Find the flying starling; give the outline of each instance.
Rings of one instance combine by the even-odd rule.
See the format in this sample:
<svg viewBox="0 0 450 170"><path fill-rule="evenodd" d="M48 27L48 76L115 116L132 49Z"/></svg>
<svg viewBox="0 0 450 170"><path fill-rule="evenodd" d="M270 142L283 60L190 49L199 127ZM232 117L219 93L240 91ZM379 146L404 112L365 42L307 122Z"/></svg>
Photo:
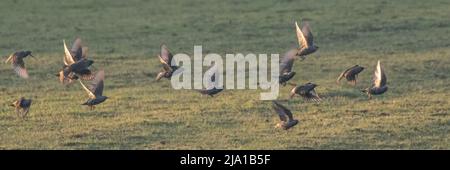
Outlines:
<svg viewBox="0 0 450 170"><path fill-rule="evenodd" d="M358 65L356 65L352 67L348 69L347 69L341 73L337 80L336 81L338 85L340 81L340 80L345 77L349 83L353 83L351 84L356 85L357 78L359 73L363 71L364 69L365 68Z"/></svg>
<svg viewBox="0 0 450 170"><path fill-rule="evenodd" d="M367 88L361 91L367 94L370 100L372 95L379 95L385 93L388 89L387 83L387 79L383 68L381 65L379 59L375 70L374 73L372 86Z"/></svg>
<svg viewBox="0 0 450 170"><path fill-rule="evenodd" d="M302 29L300 29L297 23L298 22L295 22L297 38L298 39L299 47L297 52L297 56L300 56L302 60L304 60L306 55L313 53L318 50L319 47L314 44L313 40L313 36L308 22L304 22L303 25Z"/></svg>
<svg viewBox="0 0 450 170"><path fill-rule="evenodd" d="M84 103L81 105L88 105L91 109L92 111L95 107L95 105L99 104L105 101L108 97L104 96L103 97L104 79L104 72L102 69L95 74L95 76L90 85L89 88L85 86L81 80L79 80L79 81L82 86L86 91L88 93L89 99Z"/></svg>
<svg viewBox="0 0 450 170"><path fill-rule="evenodd" d="M292 49L285 53L280 63L280 70L279 83L285 86L287 82L288 81L294 77L296 73L293 71L292 70L295 59L296 59L297 49Z"/></svg>
<svg viewBox="0 0 450 170"><path fill-rule="evenodd" d="M165 78L169 79L171 78L174 71L178 69L178 66L172 66L171 63L173 56L165 44L162 44L161 47L160 53L158 56L158 58L161 63L163 67L162 71L158 73L156 79L157 81L164 77Z"/></svg>
<svg viewBox="0 0 450 170"><path fill-rule="evenodd" d="M12 53L5 62L6 63L11 62L13 69L16 73L18 75L23 78L27 79L29 76L23 59L27 57L28 56L35 57L31 54L32 52L30 51L17 51L19 52Z"/></svg>
<svg viewBox="0 0 450 170"><path fill-rule="evenodd" d="M82 43L80 38L77 38L74 43L71 50L69 51L66 44L64 40L63 39L65 55L64 58L64 64L62 70L56 75L58 76L61 83L66 84L70 83L74 80L78 80L76 79L80 78L83 80L91 80L95 77L94 76L89 68L92 65L94 61L92 60L88 60L87 57L87 47L82 47Z"/></svg>
<svg viewBox="0 0 450 170"><path fill-rule="evenodd" d="M314 101L319 102L321 99L315 91L315 87L317 87L317 85L313 83L307 82L309 83L307 83L303 85L296 86L291 90L291 94L290 98L292 98L296 95L298 95L302 96L305 100L310 101L310 100Z"/></svg>
<svg viewBox="0 0 450 170"><path fill-rule="evenodd" d="M26 117L29 111L32 101L31 99L26 99L23 97L20 98L20 99L13 102L10 106L15 107L16 114L23 119Z"/></svg>
<svg viewBox="0 0 450 170"><path fill-rule="evenodd" d="M287 130L292 127L298 124L299 121L293 118L292 112L288 109L279 103L275 101L272 101L272 106L276 113L278 114L281 121L282 122L277 123L275 127L277 128L281 128L285 130Z"/></svg>

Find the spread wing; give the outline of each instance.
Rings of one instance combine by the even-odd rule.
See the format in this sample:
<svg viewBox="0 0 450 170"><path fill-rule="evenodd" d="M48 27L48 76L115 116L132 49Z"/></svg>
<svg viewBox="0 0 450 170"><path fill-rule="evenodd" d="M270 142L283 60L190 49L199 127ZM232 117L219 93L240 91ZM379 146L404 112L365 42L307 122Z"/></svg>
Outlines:
<svg viewBox="0 0 450 170"><path fill-rule="evenodd" d="M161 63L166 64L170 66L171 61L173 57L173 56L170 52L166 45L162 44L164 45L161 45L161 49L159 57L161 62Z"/></svg>
<svg viewBox="0 0 450 170"><path fill-rule="evenodd" d="M65 51L64 61L65 65L70 65L76 62L73 59L71 52L68 50L65 40L63 40L64 46L64 53Z"/></svg>
<svg viewBox="0 0 450 170"><path fill-rule="evenodd" d="M383 67L381 65L379 59L378 61L375 72L374 71L373 86L374 86L378 88L386 85L386 83L387 79L385 74L384 71Z"/></svg>
<svg viewBox="0 0 450 170"><path fill-rule="evenodd" d="M75 61L79 61L82 57L83 52L82 47L82 42L80 38L76 38L76 39L73 44L71 49L71 53L74 60Z"/></svg>
<svg viewBox="0 0 450 170"><path fill-rule="evenodd" d="M301 30L306 41L308 47L313 45L313 37L309 23L310 22L304 22L303 25L302 30Z"/></svg>
<svg viewBox="0 0 450 170"><path fill-rule="evenodd" d="M93 93L85 86L83 82L79 79L79 81L82 86L88 94L89 98L94 99L97 97L93 94L95 93Z"/></svg>
<svg viewBox="0 0 450 170"><path fill-rule="evenodd" d="M295 22L296 30L296 31L298 42L300 48L307 48L309 47L305 36L301 29L299 27L297 22Z"/></svg>
<svg viewBox="0 0 450 170"><path fill-rule="evenodd" d="M88 47L82 47L82 53L81 57L85 59L87 59L88 49Z"/></svg>
<svg viewBox="0 0 450 170"><path fill-rule="evenodd" d="M293 120L293 116L290 110L285 107L279 103L275 101L272 101L273 105L272 105L274 110L276 111L279 116L280 120L284 122L287 122L287 117L289 120Z"/></svg>
<svg viewBox="0 0 450 170"><path fill-rule="evenodd" d="M280 66L280 74L288 72L291 72L293 65L294 61L296 58L297 53L297 49L292 49L287 52L286 52L281 61Z"/></svg>
<svg viewBox="0 0 450 170"><path fill-rule="evenodd" d="M16 73L16 74L25 79L29 77L27 70L25 67L25 64L22 57L18 57L17 53L14 53L10 55L10 56L7 60L7 62L11 61L13 68L13 69Z"/></svg>
<svg viewBox="0 0 450 170"><path fill-rule="evenodd" d="M105 75L103 70L101 70L97 72L94 79L92 81L91 88L90 86L90 91L92 91L95 96L102 96L104 85L104 77Z"/></svg>
<svg viewBox="0 0 450 170"><path fill-rule="evenodd" d="M339 82L343 77L344 79L344 76L352 69L356 67L354 66L352 67L347 69L341 73L336 82L339 83Z"/></svg>

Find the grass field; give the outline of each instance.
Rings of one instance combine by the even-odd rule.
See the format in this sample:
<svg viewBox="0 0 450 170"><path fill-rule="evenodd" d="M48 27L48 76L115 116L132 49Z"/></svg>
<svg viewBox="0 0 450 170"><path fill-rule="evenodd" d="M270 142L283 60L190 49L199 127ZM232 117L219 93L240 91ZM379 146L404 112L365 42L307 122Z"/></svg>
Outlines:
<svg viewBox="0 0 450 170"><path fill-rule="evenodd" d="M38 60L26 59L30 79L24 80L15 75L9 64L0 64L0 149L450 149L450 0L423 1L419 0L338 0L334 1L322 0L230 0L226 1L206 0L179 1L171 0L83 0L79 2L71 0L0 0L0 55L6 56L17 50L31 49ZM173 52L192 54L194 45L202 45L204 53L211 52L223 55L227 53L283 53L296 45L294 21L309 20L317 43L320 49L303 61L296 61L294 68L297 73L292 82L303 83L312 81L318 84L317 92L325 99L320 103L310 103L298 98L283 103L292 110L301 123L286 132L272 128L279 119L272 110L270 101L259 101L260 90L227 90L213 98L202 96L193 90L173 90L168 80L155 83L154 79L161 67L156 57L161 43L166 43ZM105 69L106 75L104 95L112 97L92 111L80 105L88 98L78 83L68 87L61 86L54 74L61 68L63 53L62 39L71 43L75 37L81 37L88 47L96 69ZM370 100L358 90L370 85L371 76L377 60L381 60L387 73L389 92ZM346 85L339 86L334 82L341 71L357 63L366 67L359 77L359 83L356 88ZM20 96L31 97L34 101L28 120L18 119L9 104ZM280 88L280 99L287 99L291 87Z"/></svg>

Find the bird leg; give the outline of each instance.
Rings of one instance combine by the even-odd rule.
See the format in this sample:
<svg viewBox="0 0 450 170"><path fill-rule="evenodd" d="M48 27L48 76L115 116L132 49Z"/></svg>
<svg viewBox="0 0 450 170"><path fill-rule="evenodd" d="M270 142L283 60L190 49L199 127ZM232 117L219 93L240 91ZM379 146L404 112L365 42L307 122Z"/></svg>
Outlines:
<svg viewBox="0 0 450 170"><path fill-rule="evenodd" d="M90 108L90 110L94 110L95 108L95 106L91 105Z"/></svg>

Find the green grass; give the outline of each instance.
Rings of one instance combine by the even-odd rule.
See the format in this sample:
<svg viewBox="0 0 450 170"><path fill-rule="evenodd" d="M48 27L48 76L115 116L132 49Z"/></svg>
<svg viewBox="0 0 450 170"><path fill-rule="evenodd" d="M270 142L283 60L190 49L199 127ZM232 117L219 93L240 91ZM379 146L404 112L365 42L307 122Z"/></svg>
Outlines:
<svg viewBox="0 0 450 170"><path fill-rule="evenodd" d="M242 0L217 1L203 0L184 1L166 0L84 0L79 2L70 0L1 0L0 5L0 54L5 56L17 50L28 49L33 51L38 60L25 59L31 76L29 80L19 79L8 64L0 64L0 149L7 149L450 149L450 66L450 2L446 0L423 1L419 0L376 1L366 0L310 0L304 1L282 0L262 0L258 1ZM259 101L260 90L227 90L213 98L202 96L192 90L172 90L169 81L154 82L154 77L161 68L156 57L161 43L167 43L173 52L193 53L193 45L202 45L204 52L225 53L283 53L296 45L294 21L309 19L320 50L303 61L296 61L294 69L297 73L292 82L302 83L312 81L320 85L316 90L325 100L319 104L304 102L300 97L285 103L301 122L288 132L272 128L278 121L269 101ZM61 67L63 54L62 39L72 42L79 35L88 46L96 69L106 70L105 90L103 94L112 97L92 111L80 105L88 98L78 83L64 88L53 75ZM389 92L370 101L357 90L369 85L375 63L380 59L384 65L388 79ZM337 86L335 80L341 71L355 64L360 64L368 68L359 75L359 83L355 89L347 85ZM8 104L21 96L34 98L34 102L28 120L18 119ZM291 87L282 87L280 99L287 99Z"/></svg>

